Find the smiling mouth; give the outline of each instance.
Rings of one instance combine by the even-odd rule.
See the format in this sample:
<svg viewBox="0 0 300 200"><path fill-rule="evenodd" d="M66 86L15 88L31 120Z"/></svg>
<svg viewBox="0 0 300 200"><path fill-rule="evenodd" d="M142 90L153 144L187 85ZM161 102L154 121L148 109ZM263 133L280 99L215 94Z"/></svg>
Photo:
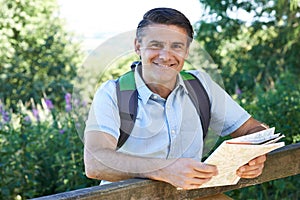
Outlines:
<svg viewBox="0 0 300 200"><path fill-rule="evenodd" d="M175 64L165 65L167 64L165 64L153 63L157 66L163 68L171 68L175 66Z"/></svg>

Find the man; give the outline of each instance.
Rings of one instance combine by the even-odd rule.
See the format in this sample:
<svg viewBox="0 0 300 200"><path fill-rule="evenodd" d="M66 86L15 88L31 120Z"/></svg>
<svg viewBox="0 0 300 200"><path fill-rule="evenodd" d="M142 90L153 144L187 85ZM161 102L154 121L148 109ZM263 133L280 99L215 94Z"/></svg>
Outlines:
<svg viewBox="0 0 300 200"><path fill-rule="evenodd" d="M217 166L209 165L200 162L202 155L203 144L201 123L198 113L189 97L185 86L179 74L189 53L189 46L193 37L193 30L189 21L183 14L176 10L168 8L156 8L147 12L138 26L134 43L135 51L141 58L141 65L136 66L135 72L135 81L138 92L138 112L134 127L130 136L121 148L117 150L117 143L119 136L120 120L117 103L116 90L116 80L109 80L98 89L95 95L86 125L84 157L86 175L90 178L109 181L117 181L135 177L148 178L166 182L180 188L187 189L197 188L218 174ZM222 136L229 135L236 137L262 130L267 127L254 119L234 101L217 84L213 82L207 74L196 70L192 72L203 84L208 94L211 105L211 115L210 128ZM237 170L237 174L243 178L253 178L259 176L262 172L266 157L262 154Z"/></svg>

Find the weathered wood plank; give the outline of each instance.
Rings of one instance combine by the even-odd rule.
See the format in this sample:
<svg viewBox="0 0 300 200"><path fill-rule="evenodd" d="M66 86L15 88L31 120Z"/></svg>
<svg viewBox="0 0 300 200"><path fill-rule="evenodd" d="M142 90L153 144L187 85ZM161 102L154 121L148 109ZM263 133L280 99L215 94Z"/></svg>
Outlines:
<svg viewBox="0 0 300 200"><path fill-rule="evenodd" d="M224 194L215 194L217 195L213 195L208 197L202 197L194 199L195 200L233 200L233 199L229 197Z"/></svg>
<svg viewBox="0 0 300 200"><path fill-rule="evenodd" d="M278 179L299 174L300 172L300 143L291 145L288 145L282 148L276 150L268 154L263 174L257 178L253 179L241 179L237 185L217 187L199 189L187 191L181 190L177 190L172 186L166 183L156 181L140 179L132 179L103 186L98 186L76 190L68 192L37 198L34 200L66 199L67 200L77 199L84 200L95 200L99 199L103 200L108 199L119 199L117 200L126 199L134 200L139 199L148 200L163 199L194 199L202 197L206 197L220 194L224 192L249 186L258 184L272 180Z"/></svg>

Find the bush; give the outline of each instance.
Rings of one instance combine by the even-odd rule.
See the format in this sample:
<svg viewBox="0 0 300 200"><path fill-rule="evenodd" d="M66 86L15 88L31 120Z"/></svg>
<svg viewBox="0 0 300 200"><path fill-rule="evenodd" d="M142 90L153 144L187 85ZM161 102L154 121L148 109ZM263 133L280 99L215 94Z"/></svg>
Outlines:
<svg viewBox="0 0 300 200"><path fill-rule="evenodd" d="M288 144L300 142L300 136L299 132L300 126L299 122L294 119L300 119L300 88L298 74L293 74L287 71L283 73L269 90L264 90L262 86L257 83L256 89L254 93L255 98L252 102L246 101L249 91L242 93L240 97L236 100L244 107L256 118L272 127L276 127L276 132L281 132L286 136L284 140ZM272 181L250 187L245 188L228 192L226 193L230 196L235 199L286 199L286 200L293 199L299 199L299 190L300 184L298 175ZM252 91L250 95L254 95Z"/></svg>
<svg viewBox="0 0 300 200"><path fill-rule="evenodd" d="M257 83L256 87L254 91L248 91L243 94L236 100L257 119L264 122L270 126L276 127L276 131L282 133L286 136L285 140L286 144L296 143L300 141L300 135L298 130L300 129L300 125L296 119L300 119L300 91L299 78L297 74L289 73L291 72L287 71L282 73L278 79L274 82L272 87L267 90L263 89L265 87L261 84ZM247 98L250 92L255 97L251 102Z"/></svg>
<svg viewBox="0 0 300 200"><path fill-rule="evenodd" d="M75 43L73 34L64 30L64 22L59 16L57 2L54 0L23 0L19 1L11 0L0 1L1 12L0 13L0 72L0 99L14 110L16 109L15 105L21 100L25 103L32 101L39 105L41 98L46 96L52 99L58 107L63 104L64 94L72 90L72 81L76 76L76 71L83 58L83 54L77 41Z"/></svg>
<svg viewBox="0 0 300 200"><path fill-rule="evenodd" d="M1 112L0 121L1 119L0 138L1 153L0 162L0 172L1 186L0 195L2 199L24 199L53 194L85 187L98 184L98 181L93 181L85 177L83 166L83 144L77 132L77 128L82 130L82 125L75 122L72 117L71 110L77 109L71 107L70 98L70 94L67 94L65 104L66 112L58 112L49 99L41 99L42 106L37 106L30 110L26 110L22 103L17 105L18 113L16 114L11 112L1 104ZM78 99L77 104L78 108L86 105Z"/></svg>

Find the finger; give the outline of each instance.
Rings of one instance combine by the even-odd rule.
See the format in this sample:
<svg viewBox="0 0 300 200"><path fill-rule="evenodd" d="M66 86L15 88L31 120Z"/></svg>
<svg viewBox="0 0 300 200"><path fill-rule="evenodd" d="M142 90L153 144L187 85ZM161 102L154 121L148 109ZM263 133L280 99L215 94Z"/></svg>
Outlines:
<svg viewBox="0 0 300 200"><path fill-rule="evenodd" d="M250 163L247 163L251 166L258 164L263 163L266 161L266 155L261 155L263 156L259 156L254 159L248 162Z"/></svg>
<svg viewBox="0 0 300 200"><path fill-rule="evenodd" d="M208 178L194 178L192 182L191 181L191 185L195 185L193 186L198 185L199 186L211 180L212 177Z"/></svg>
<svg viewBox="0 0 300 200"><path fill-rule="evenodd" d="M211 178L204 178L198 179L200 178L196 178L194 179L193 179L191 183L187 185L183 186L183 189L187 190L196 189L198 188L203 184L211 180Z"/></svg>
<svg viewBox="0 0 300 200"><path fill-rule="evenodd" d="M197 172L195 171L194 175L193 173L193 178L200 179L211 179L214 175L215 177L215 174L210 172L211 173Z"/></svg>
<svg viewBox="0 0 300 200"><path fill-rule="evenodd" d="M200 163L194 167L194 171L195 170L199 172L210 174L217 175L218 173L217 167L214 165L207 164L203 163Z"/></svg>
<svg viewBox="0 0 300 200"><path fill-rule="evenodd" d="M214 175L215 177L215 173L211 172L207 172L201 171L193 170L187 173L184 173L184 177L187 177L193 179L193 178L200 179L209 179L213 177Z"/></svg>
<svg viewBox="0 0 300 200"><path fill-rule="evenodd" d="M210 179L211 181L211 178L205 179L194 178L192 179L187 179L183 182L181 184L177 185L177 190L187 190L199 188L201 185L209 181Z"/></svg>
<svg viewBox="0 0 300 200"><path fill-rule="evenodd" d="M191 169L185 169L180 172L180 176L183 178L189 178L194 179L192 178L203 179L210 178L216 174L214 172L206 171L202 170L204 171L199 171L194 169L194 168Z"/></svg>
<svg viewBox="0 0 300 200"><path fill-rule="evenodd" d="M254 170L246 173L240 174L238 175L242 178L255 178L262 174L262 170L256 169L258 170Z"/></svg>
<svg viewBox="0 0 300 200"><path fill-rule="evenodd" d="M257 163L254 165L249 165L251 164L245 165L243 166L238 169L238 171L245 173L243 172L245 172L254 170L258 168L263 168L264 164L265 163Z"/></svg>
<svg viewBox="0 0 300 200"><path fill-rule="evenodd" d="M243 167L237 171L237 175L243 178L253 178L258 176L262 173L264 165L262 163L261 165L251 166L246 167L246 166Z"/></svg>

